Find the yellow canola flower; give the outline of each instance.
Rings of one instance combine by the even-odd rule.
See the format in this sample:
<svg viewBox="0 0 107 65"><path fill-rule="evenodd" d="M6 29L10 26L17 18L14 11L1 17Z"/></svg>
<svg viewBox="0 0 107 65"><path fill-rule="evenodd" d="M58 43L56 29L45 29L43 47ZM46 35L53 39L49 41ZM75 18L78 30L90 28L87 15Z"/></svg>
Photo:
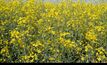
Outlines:
<svg viewBox="0 0 107 65"><path fill-rule="evenodd" d="M11 39L10 43L13 44L15 44L16 40L17 39L12 38L14 39Z"/></svg>
<svg viewBox="0 0 107 65"><path fill-rule="evenodd" d="M77 45L75 42L68 39L68 40L65 39L60 37L59 39L60 43L64 45L65 47L70 48L75 48Z"/></svg>
<svg viewBox="0 0 107 65"><path fill-rule="evenodd" d="M60 33L60 35L61 37L71 34L69 32L64 32Z"/></svg>
<svg viewBox="0 0 107 65"><path fill-rule="evenodd" d="M81 57L81 60L84 61L86 59L83 57Z"/></svg>
<svg viewBox="0 0 107 65"><path fill-rule="evenodd" d="M43 23L43 19L40 19L37 21L39 25Z"/></svg>
<svg viewBox="0 0 107 65"><path fill-rule="evenodd" d="M104 27L103 26L97 26L94 28L98 31L100 31L104 30Z"/></svg>
<svg viewBox="0 0 107 65"><path fill-rule="evenodd" d="M41 53L42 51L38 49L36 51L37 53Z"/></svg>
<svg viewBox="0 0 107 65"><path fill-rule="evenodd" d="M88 39L90 41L96 41L97 39L97 35L93 32L95 31L88 31L87 33L86 31L85 38Z"/></svg>
<svg viewBox="0 0 107 65"><path fill-rule="evenodd" d="M11 36L11 37L15 38L19 38L20 34L18 31L14 30L10 32Z"/></svg>
<svg viewBox="0 0 107 65"><path fill-rule="evenodd" d="M45 31L47 32L51 32L51 31L53 28L54 27L48 26Z"/></svg>
<svg viewBox="0 0 107 65"><path fill-rule="evenodd" d="M85 46L85 50L86 52L93 49L93 47L89 44L88 44Z"/></svg>
<svg viewBox="0 0 107 65"><path fill-rule="evenodd" d="M56 32L55 31L51 31L51 32L54 36Z"/></svg>
<svg viewBox="0 0 107 65"><path fill-rule="evenodd" d="M95 55L101 54L99 55L102 55L107 52L106 51L103 47L102 47L95 49L99 52Z"/></svg>
<svg viewBox="0 0 107 65"><path fill-rule="evenodd" d="M31 42L31 45L35 47L41 46L45 46L38 40L35 42Z"/></svg>
<svg viewBox="0 0 107 65"><path fill-rule="evenodd" d="M101 58L99 57L96 59L99 61L101 61Z"/></svg>
<svg viewBox="0 0 107 65"><path fill-rule="evenodd" d="M26 16L28 17L20 17L18 21L18 24L21 25L25 24L29 22L28 19L30 17Z"/></svg>
<svg viewBox="0 0 107 65"><path fill-rule="evenodd" d="M55 16L58 16L59 13L57 12L55 12Z"/></svg>
<svg viewBox="0 0 107 65"><path fill-rule="evenodd" d="M48 59L51 61L55 60L55 58L51 57Z"/></svg>
<svg viewBox="0 0 107 65"><path fill-rule="evenodd" d="M106 18L107 4L94 4L74 2L69 2L72 0L63 0L63 2L55 3L56 4L49 2L42 3L44 2L38 2L41 0L26 0L26 2L25 2L22 0L0 0L0 62L22 62L26 63L33 62L31 63L40 62L52 62L50 61L57 62L73 62L71 61L75 60L75 62L88 62L86 61L95 62L107 62L106 53L107 55L106 48L106 31L107 33L106 26ZM76 56L74 58L68 57L69 56L70 56L72 55ZM78 58L78 60L76 60L74 59ZM100 48L98 47L101 46ZM77 0L79 1L81 0ZM72 52L73 50L73 54ZM67 53L67 57L66 56Z"/></svg>
<svg viewBox="0 0 107 65"><path fill-rule="evenodd" d="M2 55L6 56L10 53L9 52L7 45L6 47L2 48L0 52Z"/></svg>

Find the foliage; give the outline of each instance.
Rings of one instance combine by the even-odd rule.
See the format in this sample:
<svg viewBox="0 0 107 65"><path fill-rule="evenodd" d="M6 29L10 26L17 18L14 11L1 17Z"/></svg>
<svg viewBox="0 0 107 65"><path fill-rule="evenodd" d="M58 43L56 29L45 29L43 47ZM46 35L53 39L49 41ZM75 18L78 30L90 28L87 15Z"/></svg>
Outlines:
<svg viewBox="0 0 107 65"><path fill-rule="evenodd" d="M28 0L24 2L20 0L16 0L10 1L0 0L0 62L3 63L51 63L71 63L69 62L76 63L106 63L107 61L107 4L105 3L97 4L73 2L63 2L55 4L50 2L44 2L46 3L39 2L35 0Z"/></svg>

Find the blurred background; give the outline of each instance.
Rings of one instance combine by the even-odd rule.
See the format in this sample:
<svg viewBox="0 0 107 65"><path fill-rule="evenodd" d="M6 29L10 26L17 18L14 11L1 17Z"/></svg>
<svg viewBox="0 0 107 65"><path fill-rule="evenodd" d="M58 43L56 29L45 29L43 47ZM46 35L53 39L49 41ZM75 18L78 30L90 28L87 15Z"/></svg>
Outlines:
<svg viewBox="0 0 107 65"><path fill-rule="evenodd" d="M96 3L107 3L107 0L72 0L73 2L78 2L79 1L79 2L93 3L96 4ZM57 3L62 1L68 1L68 0L37 0L37 1L42 1L42 2L52 2L52 3ZM24 2L28 0L23 0ZM7 1L11 1L11 0L7 0ZM69 0L70 1L70 0Z"/></svg>
<svg viewBox="0 0 107 65"><path fill-rule="evenodd" d="M77 2L78 1L83 2L83 1L87 3L91 2L92 3L102 3L107 2L107 0L72 0L73 2ZM48 2L59 2L63 0L43 0L41 1Z"/></svg>

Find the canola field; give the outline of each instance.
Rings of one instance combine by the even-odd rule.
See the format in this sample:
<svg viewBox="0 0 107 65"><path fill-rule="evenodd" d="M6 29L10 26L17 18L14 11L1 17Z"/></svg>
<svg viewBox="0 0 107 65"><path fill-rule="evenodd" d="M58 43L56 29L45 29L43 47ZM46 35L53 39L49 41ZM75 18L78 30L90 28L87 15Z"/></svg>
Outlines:
<svg viewBox="0 0 107 65"><path fill-rule="evenodd" d="M96 4L81 2L83 3L77 2L73 2L69 0L63 1L59 3L45 2L46 3L41 2L37 2L41 0L26 0L26 2L25 2L21 0L0 0L0 63L107 63L107 5L106 1L105 3Z"/></svg>

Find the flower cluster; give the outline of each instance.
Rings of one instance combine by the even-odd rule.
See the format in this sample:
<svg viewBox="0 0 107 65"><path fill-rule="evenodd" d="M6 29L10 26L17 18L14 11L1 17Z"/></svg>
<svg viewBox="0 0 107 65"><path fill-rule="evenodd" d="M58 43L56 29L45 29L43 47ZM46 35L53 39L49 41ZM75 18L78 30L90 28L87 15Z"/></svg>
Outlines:
<svg viewBox="0 0 107 65"><path fill-rule="evenodd" d="M69 0L64 1L57 3L47 2L43 2L36 0L25 0L27 1L19 0L0 0L0 62L3 63L51 63L71 63L69 62L76 63L103 63L107 63L107 3L94 4L90 3L85 3L73 2Z"/></svg>

